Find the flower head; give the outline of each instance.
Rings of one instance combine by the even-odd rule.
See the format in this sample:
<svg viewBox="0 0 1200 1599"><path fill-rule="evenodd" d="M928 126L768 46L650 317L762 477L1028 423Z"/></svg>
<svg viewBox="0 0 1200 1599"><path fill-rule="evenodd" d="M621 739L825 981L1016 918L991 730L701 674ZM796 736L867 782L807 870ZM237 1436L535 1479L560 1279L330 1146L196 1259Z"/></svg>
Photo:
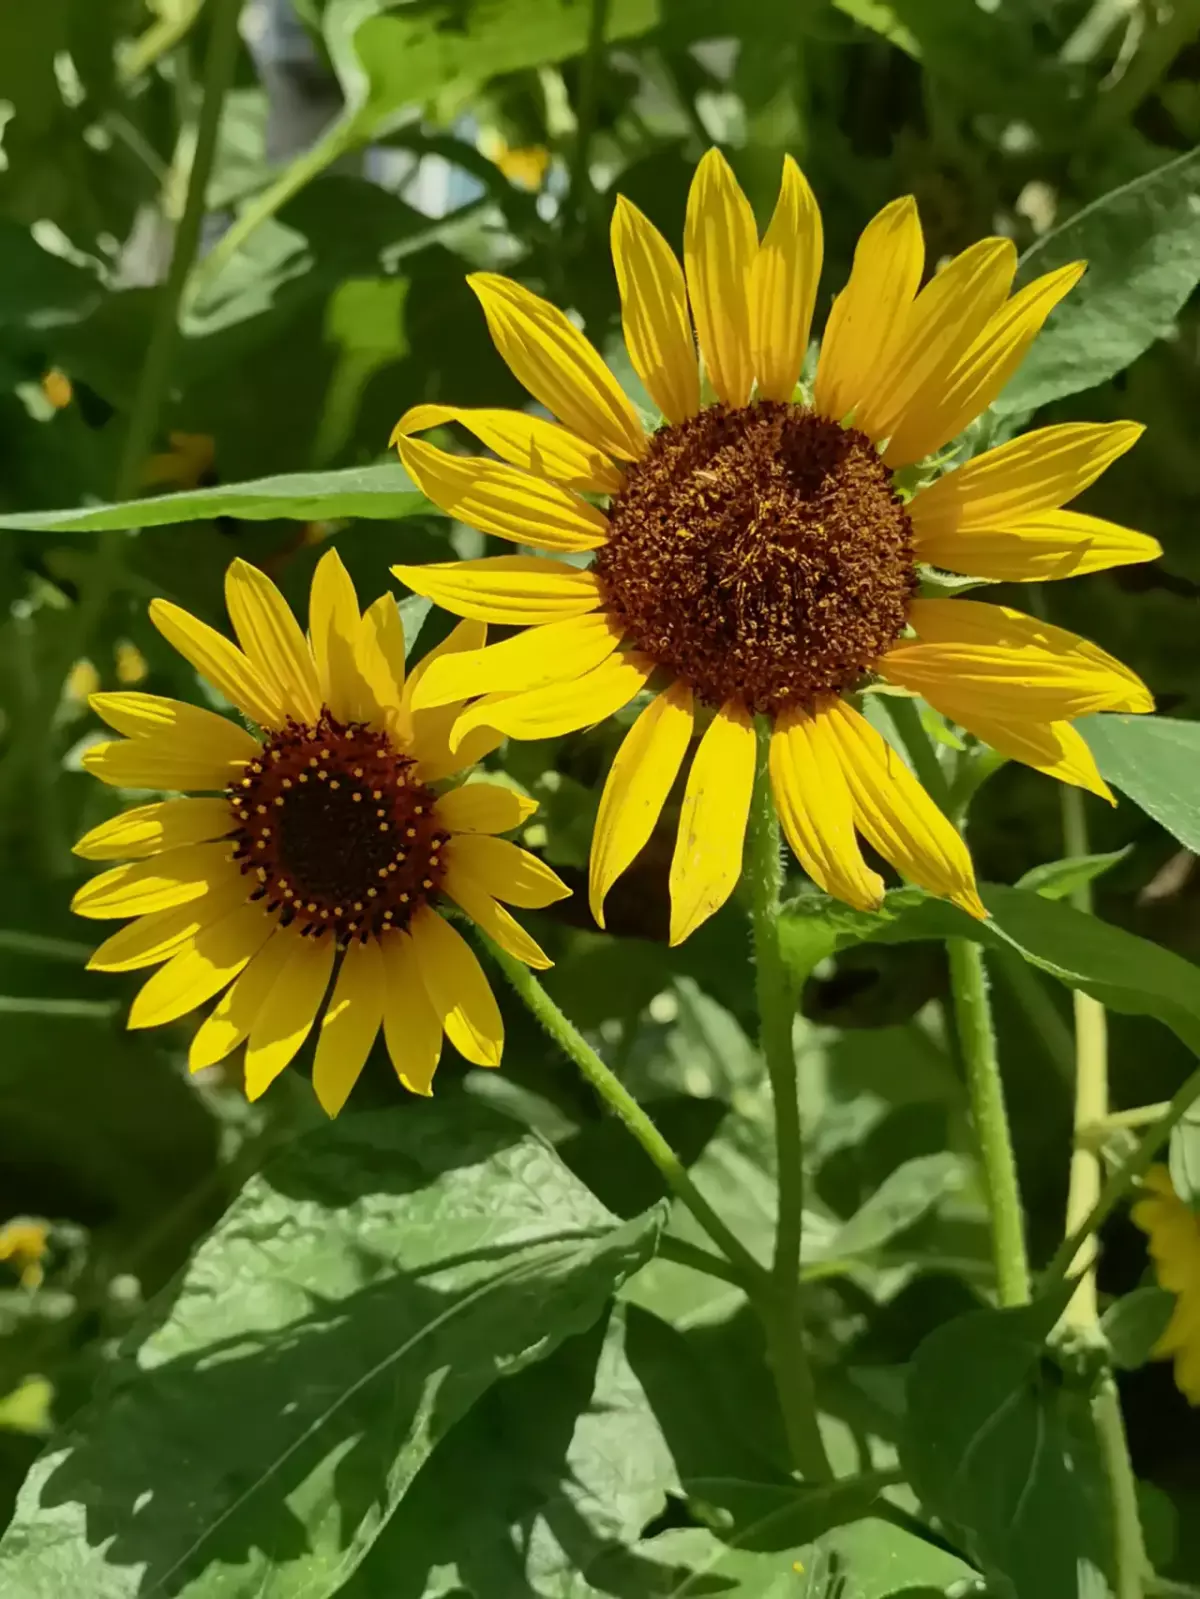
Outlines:
<svg viewBox="0 0 1200 1599"><path fill-rule="evenodd" d="M1154 1166L1143 1179L1145 1194L1131 1209L1132 1219L1147 1235L1159 1285L1177 1296L1174 1311L1154 1350L1155 1357L1173 1358L1176 1385L1192 1405L1200 1405L1200 1217L1176 1193L1166 1166Z"/></svg>
<svg viewBox="0 0 1200 1599"><path fill-rule="evenodd" d="M151 602L151 620L168 640L256 729L193 705L141 693L96 694L90 703L125 738L90 748L83 764L103 781L123 787L199 790L204 794L138 806L93 829L75 847L88 860L127 860L80 888L72 907L83 916L138 918L101 944L88 965L108 972L160 966L133 1001L130 1027L165 1024L222 995L191 1041L191 1068L214 1065L246 1040L245 1089L255 1099L298 1053L332 983L313 1062L314 1089L330 1115L341 1109L381 1026L393 1064L407 1089L428 1095L444 1033L468 1060L490 1067L500 1062L504 1031L494 998L472 949L437 907L451 900L511 954L535 967L551 963L500 902L543 907L568 892L548 866L498 835L517 826L534 807L509 789L478 782L444 791L444 782L497 743L486 729L451 750L448 738L460 704L417 710L412 693L436 660L485 646L485 625L464 621L406 677L402 624L393 598L384 596L360 615L353 584L335 551L323 556L313 577L307 639L277 589L263 573L239 560L228 571L225 596L240 646L166 600Z"/></svg>
<svg viewBox="0 0 1200 1599"><path fill-rule="evenodd" d="M868 225L828 319L811 397L799 389L824 250L819 209L796 164L786 159L778 205L761 242L749 205L720 153L702 159L689 196L682 267L659 231L622 196L613 215L613 249L629 358L664 419L651 434L599 355L563 313L512 281L483 272L470 278L501 356L556 422L516 412L420 405L403 416L392 437L413 480L443 511L487 533L552 552L394 569L407 585L461 616L525 628L518 636L436 665L413 699L427 708L479 695L456 723L455 739L488 727L511 737L554 737L593 723L652 693L618 752L602 797L592 851L589 897L599 922L608 889L648 840L697 732L671 872L672 942L682 939L726 900L738 877L756 759L755 715L771 719L769 772L782 824L802 867L827 892L863 909L878 904L884 884L862 855L860 836L910 880L983 916L964 842L852 698L873 679L927 702L1005 755L1112 799L1072 718L1096 710L1149 711L1153 701L1135 674L1085 639L1002 606L918 596L918 562L992 580L1043 580L1153 557L1152 538L1061 508L1139 437L1136 423L1052 426L998 447L911 494L898 474L942 449L995 398L1082 267L1066 266L1011 292L1017 260L1011 240L984 239L922 283L925 246L913 200L894 201ZM462 424L500 460L450 456L413 435L446 421Z"/></svg>

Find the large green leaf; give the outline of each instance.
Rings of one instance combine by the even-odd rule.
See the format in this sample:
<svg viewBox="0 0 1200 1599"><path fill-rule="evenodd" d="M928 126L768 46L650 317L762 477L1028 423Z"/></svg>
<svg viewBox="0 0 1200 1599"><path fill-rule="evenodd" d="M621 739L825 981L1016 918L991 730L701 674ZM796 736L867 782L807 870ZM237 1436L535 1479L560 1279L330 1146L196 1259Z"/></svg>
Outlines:
<svg viewBox="0 0 1200 1599"><path fill-rule="evenodd" d="M1156 716L1128 716L1109 714L1082 718L1078 724L1104 776L1192 851L1200 851L1200 723Z"/></svg>
<svg viewBox="0 0 1200 1599"><path fill-rule="evenodd" d="M350 1118L298 1142L252 1182L201 1250L174 1294L155 1306L153 1325L94 1405L61 1436L31 1474L0 1550L0 1590L32 1599L59 1599L66 1592L106 1599L169 1593L192 1599L313 1599L336 1592L375 1540L438 1440L497 1378L531 1363L595 1321L615 1287L653 1252L660 1219L657 1211L620 1226L547 1148L469 1100L454 1100Z"/></svg>
<svg viewBox="0 0 1200 1599"><path fill-rule="evenodd" d="M1090 1428L1087 1395L1065 1386L1062 1373L1045 1359L1045 1338L1062 1312L1064 1296L1016 1310L978 1312L947 1323L929 1336L917 1351L909 1378L907 1415L900 1458L923 1505L965 1532L987 1572L1005 1579L1018 1599L1101 1599L1112 1562L1110 1519Z"/></svg>
<svg viewBox="0 0 1200 1599"><path fill-rule="evenodd" d="M254 520L282 518L306 521L351 518L393 520L434 511L429 501L412 487L409 477L396 462L340 471L289 474L253 481L130 501L37 513L17 513L0 518L0 529L69 533L142 528L226 517Z"/></svg>
<svg viewBox="0 0 1200 1599"><path fill-rule="evenodd" d="M1200 153L1192 151L1100 197L1036 243L1021 260L1018 284L1077 259L1088 262L1087 274L1057 311L994 407L1001 415L1025 414L1053 400L1096 386L1126 368L1148 347L1171 332L1179 312L1200 279Z"/></svg>

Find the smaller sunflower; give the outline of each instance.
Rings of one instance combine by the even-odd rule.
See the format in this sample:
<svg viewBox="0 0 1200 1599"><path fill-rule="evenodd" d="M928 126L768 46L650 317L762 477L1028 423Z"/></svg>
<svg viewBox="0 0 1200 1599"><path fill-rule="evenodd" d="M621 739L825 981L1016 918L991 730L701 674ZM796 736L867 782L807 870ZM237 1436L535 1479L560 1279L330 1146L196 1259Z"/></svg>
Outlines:
<svg viewBox="0 0 1200 1599"><path fill-rule="evenodd" d="M44 1280L44 1259L48 1250L49 1228L45 1223L20 1219L11 1221L0 1228L0 1261L8 1264L18 1274L21 1285L28 1289L36 1289Z"/></svg>
<svg viewBox="0 0 1200 1599"><path fill-rule="evenodd" d="M1146 1194L1132 1207L1131 1216L1136 1225L1147 1234L1158 1284L1176 1296L1175 1311L1152 1352L1156 1358L1173 1358L1175 1383L1191 1405L1200 1405L1200 1218L1175 1192L1167 1167L1157 1164L1143 1178Z"/></svg>
<svg viewBox="0 0 1200 1599"><path fill-rule="evenodd" d="M498 835L519 825L535 806L507 788L480 782L444 790L442 784L496 745L499 736L485 731L450 750L449 735L460 706L416 711L411 695L433 660L484 646L484 624L463 622L406 677L402 624L395 602L386 595L361 614L350 575L332 550L318 563L312 583L307 639L275 585L261 571L237 559L226 574L226 603L241 647L175 605L155 599L149 613L159 631L255 728L190 704L142 693L95 693L90 705L125 738L88 749L83 765L103 781L124 788L196 790L199 794L137 806L90 831L74 848L84 859L129 861L94 878L75 895L73 910L89 918L137 917L96 949L88 966L110 972L160 966L132 1002L130 1028L161 1026L222 995L193 1038L188 1061L193 1070L219 1062L245 1041L246 1095L255 1100L298 1053L332 984L312 1067L315 1093L330 1116L343 1106L381 1027L399 1080L412 1092L429 1095L444 1033L467 1060L486 1067L500 1064L504 1030L494 996L471 947L436 907L451 900L512 956L541 969L551 961L501 904L543 907L569 892L547 865Z"/></svg>

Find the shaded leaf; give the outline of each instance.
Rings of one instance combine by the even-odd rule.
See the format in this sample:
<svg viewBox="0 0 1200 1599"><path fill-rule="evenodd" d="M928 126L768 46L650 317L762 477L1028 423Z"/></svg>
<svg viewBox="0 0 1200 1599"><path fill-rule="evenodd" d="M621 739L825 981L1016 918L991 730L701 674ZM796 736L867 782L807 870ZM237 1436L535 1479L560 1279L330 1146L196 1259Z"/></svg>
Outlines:
<svg viewBox="0 0 1200 1599"><path fill-rule="evenodd" d="M1114 1365L1125 1370L1137 1370L1148 1361L1173 1312L1175 1301L1174 1295L1154 1285L1144 1285L1114 1301L1104 1312L1101 1325L1110 1346Z"/></svg>
<svg viewBox="0 0 1200 1599"><path fill-rule="evenodd" d="M1103 776L1188 848L1200 852L1200 723L1157 716L1130 716L1107 714L1083 718L1076 724L1091 749Z"/></svg>
<svg viewBox="0 0 1200 1599"><path fill-rule="evenodd" d="M822 1246L818 1258L823 1262L866 1256L881 1249L891 1240L918 1222L945 1198L961 1190L965 1176L963 1161L958 1155L947 1152L911 1159L892 1172L849 1220L842 1225Z"/></svg>
<svg viewBox="0 0 1200 1599"><path fill-rule="evenodd" d="M1169 1168L1172 1185L1179 1197L1195 1211L1200 1212L1200 1111L1193 1107L1172 1130L1169 1147Z"/></svg>
<svg viewBox="0 0 1200 1599"><path fill-rule="evenodd" d="M1018 881L1015 887L1033 891L1048 899L1067 899L1074 891L1089 884L1126 858L1133 851L1131 845L1110 853L1070 857L1042 864L1025 873Z"/></svg>

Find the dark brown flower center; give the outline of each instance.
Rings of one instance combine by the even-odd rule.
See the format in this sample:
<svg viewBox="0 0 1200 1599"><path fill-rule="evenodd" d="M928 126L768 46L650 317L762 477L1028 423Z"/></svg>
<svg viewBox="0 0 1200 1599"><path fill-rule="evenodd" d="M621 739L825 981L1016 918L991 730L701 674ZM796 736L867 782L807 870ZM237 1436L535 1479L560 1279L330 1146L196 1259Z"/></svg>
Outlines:
<svg viewBox="0 0 1200 1599"><path fill-rule="evenodd" d="M434 793L414 778L414 760L396 750L387 736L358 723L342 724L324 710L315 727L292 722L268 737L260 758L247 766L243 778L228 790L235 821L235 858L257 884L250 896L279 911L282 924L298 923L304 933L319 937L330 931L339 943L404 926L442 881L447 834L437 826Z"/></svg>
<svg viewBox="0 0 1200 1599"><path fill-rule="evenodd" d="M737 410L716 406L658 432L610 507L611 540L597 552L595 567L612 610L625 620L630 642L688 684L712 706L738 696L751 711L774 713L791 706L809 708L822 697L854 686L902 632L916 584L911 524L878 453L866 436L792 404L762 402Z"/></svg>

